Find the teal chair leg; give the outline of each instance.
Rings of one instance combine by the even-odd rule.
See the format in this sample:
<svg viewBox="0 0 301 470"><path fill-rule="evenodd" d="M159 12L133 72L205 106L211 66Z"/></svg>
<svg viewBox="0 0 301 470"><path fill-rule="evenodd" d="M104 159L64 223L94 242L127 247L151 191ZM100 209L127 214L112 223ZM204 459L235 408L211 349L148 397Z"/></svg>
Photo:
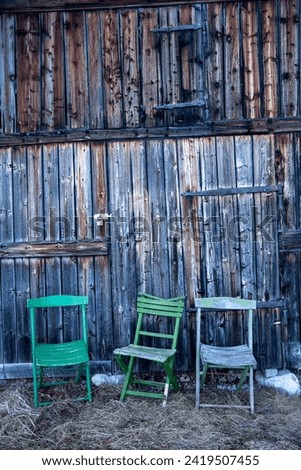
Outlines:
<svg viewBox="0 0 301 470"><path fill-rule="evenodd" d="M85 370L86 374L86 381L87 393L87 397L89 402L92 402L92 394L91 383L90 368L89 364L86 364Z"/></svg>

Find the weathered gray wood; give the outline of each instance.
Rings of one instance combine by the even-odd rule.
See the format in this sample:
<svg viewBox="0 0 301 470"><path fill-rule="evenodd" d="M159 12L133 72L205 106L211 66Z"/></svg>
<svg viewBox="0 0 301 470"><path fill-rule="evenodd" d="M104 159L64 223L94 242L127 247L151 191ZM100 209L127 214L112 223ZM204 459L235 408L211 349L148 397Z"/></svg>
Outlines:
<svg viewBox="0 0 301 470"><path fill-rule="evenodd" d="M240 41L239 30L239 11L240 5L238 2L235 2L224 5L225 24L224 37L224 57L225 103L225 117L228 119L235 119L242 114L241 87L240 59L241 50L239 46Z"/></svg>
<svg viewBox="0 0 301 470"><path fill-rule="evenodd" d="M172 128L163 127L131 129L89 130L83 130L79 129L50 132L43 131L36 133L29 132L25 135L13 134L0 135L0 147L20 146L37 144L77 142L80 141L85 142L90 141L94 142L107 141L148 140L166 138L193 138L220 135L245 135L278 134L301 131L301 118L283 119L278 119L240 120L211 121L199 126Z"/></svg>
<svg viewBox="0 0 301 470"><path fill-rule="evenodd" d="M244 75L244 81L245 85L244 90L245 116L252 119L261 117L261 94L260 71L259 69L260 65L259 55L260 47L259 24L258 15L257 17L258 5L255 3L244 3L241 10L243 55Z"/></svg>
<svg viewBox="0 0 301 470"><path fill-rule="evenodd" d="M103 35L101 16L100 12L87 12L86 16L87 34L87 67L89 84L93 84L93 86L88 86L89 92L89 108L90 124L89 126L91 129L104 128L104 89L102 67Z"/></svg>
<svg viewBox="0 0 301 470"><path fill-rule="evenodd" d="M65 112L66 114L64 91L65 82L64 77L64 55L55 53L60 47L62 50L63 38L63 20L62 15L56 12L52 12L41 15L41 26L44 33L42 36L42 70L41 83L42 87L41 110L42 128L50 131L64 126L65 122Z"/></svg>
<svg viewBox="0 0 301 470"><path fill-rule="evenodd" d="M66 123L67 127L74 128L88 127L89 123L88 119L89 115L88 108L88 83L87 72L86 49L85 18L83 12L67 12L63 14L64 27L65 51L67 60L65 62L66 84L66 93L67 117Z"/></svg>
<svg viewBox="0 0 301 470"><path fill-rule="evenodd" d="M188 306L192 306L195 295L244 295L269 304L256 313L254 330L255 350L260 366L283 367L282 341L300 341L300 261L299 232L301 228L300 185L300 81L296 73L300 60L300 26L297 20L300 2L287 0L198 2L139 3L114 5L78 2L64 6L59 0L42 5L36 1L11 5L11 14L1 14L0 103L0 293L0 363L30 361L28 321L25 305L28 297L54 292L80 292L89 294L89 326L91 355L99 360L110 360L113 348L123 345L131 336L136 319L135 302L138 289L165 296L186 292ZM242 324L222 314L217 322L208 320L202 331L207 338L223 340L241 336ZM184 317L177 367L193 366L194 356L191 345L195 334L194 318ZM64 314L58 319L44 319L38 333L42 340L52 337L51 324L62 326L61 334L71 338L78 329L77 320L67 329ZM96 224L92 215L99 212L113 215L101 227ZM189 106L203 100L206 107ZM278 229L281 233L278 247Z"/></svg>
<svg viewBox="0 0 301 470"><path fill-rule="evenodd" d="M1 100L3 108L2 117L3 120L2 125L3 131L7 133L11 133L15 131L16 127L16 105L15 94L16 72L16 64L14 58L14 48L16 39L15 37L14 16L10 15L4 15L0 17L0 36L1 40L0 59L0 80L1 86Z"/></svg>
<svg viewBox="0 0 301 470"><path fill-rule="evenodd" d="M37 131L41 126L41 103L40 99L41 85L40 41L39 17L36 13L31 15L18 15L16 19L17 22L15 34L18 59L16 63L16 69L18 80L16 81L18 102L17 126L16 130L20 132ZM27 79L31 76L31 80Z"/></svg>
<svg viewBox="0 0 301 470"><path fill-rule="evenodd" d="M138 30L138 11L129 11L122 12L120 25L122 33L121 40L121 49L122 59L121 68L123 71L122 90L124 109L124 127L140 127L140 86L139 65Z"/></svg>
<svg viewBox="0 0 301 470"><path fill-rule="evenodd" d="M199 196L221 196L241 194L265 193L279 192L282 190L280 185L270 185L268 186L247 186L224 188L213 189L209 190L197 191L191 191L183 193L182 196L190 197Z"/></svg>
<svg viewBox="0 0 301 470"><path fill-rule="evenodd" d="M278 30L279 38L282 38L279 42L280 49L279 54L280 58L279 65L279 76L281 81L280 90L281 115L286 116L295 116L300 113L298 96L300 88L300 77L298 69L298 58L300 53L299 40L298 36L300 35L299 26L299 1L293 0L282 0L279 5L280 9Z"/></svg>
<svg viewBox="0 0 301 470"><path fill-rule="evenodd" d="M214 120L220 120L224 118L225 114L224 102L225 98L224 79L224 64L223 49L224 35L223 12L223 3L217 2L212 4L208 5L208 48L206 56L206 72L208 79L209 100L210 114L210 118Z"/></svg>
<svg viewBox="0 0 301 470"><path fill-rule="evenodd" d="M260 15L262 22L262 40L263 62L262 64L264 88L263 98L264 106L264 115L268 117L274 116L278 114L278 82L279 78L277 72L277 62L276 58L277 54L277 43L274 39L276 36L276 15L275 2L272 0L268 0L260 5L261 8Z"/></svg>
<svg viewBox="0 0 301 470"><path fill-rule="evenodd" d="M108 250L107 244L99 241L90 241L75 242L68 242L64 243L59 242L31 243L4 243L0 245L0 258L6 259L15 258L33 258L40 257L38 258L73 256L83 256L107 254Z"/></svg>
<svg viewBox="0 0 301 470"><path fill-rule="evenodd" d="M103 63L104 85L104 102L105 106L104 113L105 118L104 122L106 127L111 128L117 128L124 127L124 123L122 114L123 110L122 103L122 82L121 77L122 73L120 59L120 32L118 28L118 12L114 11L108 11L102 16L103 46Z"/></svg>

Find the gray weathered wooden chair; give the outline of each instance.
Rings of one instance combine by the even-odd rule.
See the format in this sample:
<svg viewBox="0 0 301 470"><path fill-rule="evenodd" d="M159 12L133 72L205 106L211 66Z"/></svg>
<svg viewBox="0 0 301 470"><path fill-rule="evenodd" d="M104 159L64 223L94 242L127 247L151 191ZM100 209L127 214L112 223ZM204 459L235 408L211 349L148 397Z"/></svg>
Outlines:
<svg viewBox="0 0 301 470"><path fill-rule="evenodd" d="M256 360L253 354L253 312L256 308L256 301L229 297L213 297L211 298L195 298L195 304L197 312L196 351L196 410L201 406L206 407L237 407L248 408L254 414L254 390L253 367L256 366ZM237 313L248 313L246 344L242 344L233 346L218 346L205 344L201 342L201 313L203 309L204 312L215 311L229 311ZM249 376L249 405L231 405L201 403L200 399L201 389L204 385L208 368L215 369L237 369L242 371L236 390L239 392Z"/></svg>
<svg viewBox="0 0 301 470"><path fill-rule="evenodd" d="M123 402L126 396L136 396L163 399L163 405L166 404L170 386L174 391L179 389L178 383L173 371L174 364L181 317L182 317L185 301L184 297L164 299L147 294L139 293L137 300L137 307L138 319L133 343L123 347L114 350L114 354L117 362L121 369L125 374L125 379L121 393L120 400ZM147 380L135 378L133 371L136 359L141 359L154 362L162 368L166 375L165 382ZM164 322L164 318L169 320L169 331L160 331L160 325ZM143 345L143 339L152 339L155 345ZM152 387L164 389L163 393L151 391ZM169 346L156 343L164 341L166 343L170 343ZM137 390L137 385L144 389Z"/></svg>

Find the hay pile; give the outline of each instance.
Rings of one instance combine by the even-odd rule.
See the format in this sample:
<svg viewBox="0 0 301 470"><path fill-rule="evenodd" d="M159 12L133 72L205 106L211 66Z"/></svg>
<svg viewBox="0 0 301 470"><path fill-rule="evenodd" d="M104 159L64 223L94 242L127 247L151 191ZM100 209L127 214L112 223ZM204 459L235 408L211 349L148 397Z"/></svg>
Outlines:
<svg viewBox="0 0 301 470"><path fill-rule="evenodd" d="M274 390L261 388L257 385L255 391L256 412L252 417L247 410L231 409L203 409L197 412L194 408L194 387L184 382L179 393L170 395L167 408L162 408L160 401L147 399L129 398L123 403L119 402L120 387L107 385L93 388L93 403L73 402L67 399L72 393L72 386L67 390L65 402L34 410L32 406L32 381L0 382L0 449L58 449L62 450L113 449L123 450L162 449L212 449L235 449L264 450L301 449L301 397L287 396ZM229 398L239 401L241 395L223 391L221 399ZM214 393L207 389L207 395Z"/></svg>

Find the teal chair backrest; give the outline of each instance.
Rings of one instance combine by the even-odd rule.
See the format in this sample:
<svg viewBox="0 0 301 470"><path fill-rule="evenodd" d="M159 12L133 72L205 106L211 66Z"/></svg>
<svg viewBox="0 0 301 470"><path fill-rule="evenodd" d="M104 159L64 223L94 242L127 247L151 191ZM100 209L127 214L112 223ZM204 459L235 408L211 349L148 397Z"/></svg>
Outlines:
<svg viewBox="0 0 301 470"><path fill-rule="evenodd" d="M32 342L32 347L34 348L37 341L37 332L36 321L37 323L36 315L43 310L40 309L49 308L62 307L79 306L80 308L81 319L82 329L82 338L87 346L88 342L88 334L86 312L86 307L88 304L88 296L64 295L53 295L43 297L28 299L27 302L27 307L30 313L30 326Z"/></svg>

